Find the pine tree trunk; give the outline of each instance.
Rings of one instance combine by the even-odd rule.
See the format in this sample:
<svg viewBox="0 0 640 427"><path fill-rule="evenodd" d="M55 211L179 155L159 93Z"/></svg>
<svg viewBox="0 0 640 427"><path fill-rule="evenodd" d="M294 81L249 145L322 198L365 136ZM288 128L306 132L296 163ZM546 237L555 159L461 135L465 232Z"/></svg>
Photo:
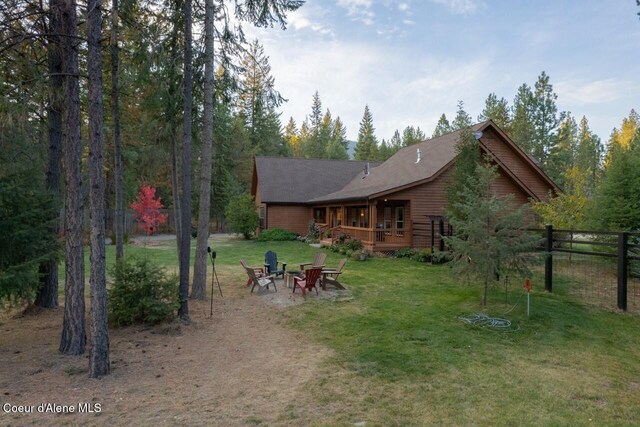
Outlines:
<svg viewBox="0 0 640 427"><path fill-rule="evenodd" d="M181 204L180 200L179 191L178 170L177 139L174 133L174 129L172 129L171 145L172 179L173 208L174 210L174 226L176 235L178 256L180 260L181 241L182 237L181 230L181 215L180 208Z"/></svg>
<svg viewBox="0 0 640 427"><path fill-rule="evenodd" d="M60 193L61 159L62 135L62 94L64 81L62 77L61 41L59 36L50 36L47 45L48 57L48 70L51 75L49 79L49 100L47 117L48 123L48 140L49 140L47 169L46 174L46 188L55 199L59 201ZM58 260L45 261L39 266L40 280L40 286L34 302L37 306L45 308L53 308L58 307ZM61 34L61 0L51 0L49 11L49 31L53 34ZM58 220L50 232L58 237L59 231Z"/></svg>
<svg viewBox="0 0 640 427"><path fill-rule="evenodd" d="M183 100L184 104L183 129L182 176L182 189L181 230L182 237L180 242L181 248L179 255L179 269L180 283L179 287L180 301L180 307L178 313L181 319L189 321L188 298L189 286L191 214L191 151L192 129L192 25L192 0L185 0L184 5L184 65Z"/></svg>
<svg viewBox="0 0 640 427"><path fill-rule="evenodd" d="M207 246L209 234L211 187L212 157L213 122L213 106L214 66L213 62L214 56L214 42L213 27L214 9L213 0L205 0L205 70L204 93L204 118L203 141L201 161L200 192L196 252L195 257L193 283L191 297L202 300L206 299Z"/></svg>
<svg viewBox="0 0 640 427"><path fill-rule="evenodd" d="M104 163L103 154L104 150L103 131L103 97L101 32L102 28L101 0L89 0L87 5L88 43L88 83L89 119L89 165L90 187L89 197L90 209L90 243L91 249L90 258L91 317L90 326L92 343L89 360L89 376L94 379L109 374L109 342L106 305L107 301L106 284L105 245L105 192Z"/></svg>
<svg viewBox="0 0 640 427"><path fill-rule="evenodd" d="M124 188L123 179L122 160L120 130L119 103L119 61L118 38L118 0L112 0L112 8L111 23L112 27L111 42L111 61L112 95L112 106L114 161L115 201L114 229L115 233L116 256L116 260L121 260L124 256L124 218L123 195Z"/></svg>
<svg viewBox="0 0 640 427"><path fill-rule="evenodd" d="M83 236L83 208L81 159L82 151L78 59L77 19L76 0L64 0L61 5L63 25L63 34L68 35L61 37L62 68L65 75L64 80L65 94L63 116L63 152L65 164L65 205L64 214L65 248L65 306L62 335L59 349L63 354L76 355L84 353L86 341L85 318Z"/></svg>

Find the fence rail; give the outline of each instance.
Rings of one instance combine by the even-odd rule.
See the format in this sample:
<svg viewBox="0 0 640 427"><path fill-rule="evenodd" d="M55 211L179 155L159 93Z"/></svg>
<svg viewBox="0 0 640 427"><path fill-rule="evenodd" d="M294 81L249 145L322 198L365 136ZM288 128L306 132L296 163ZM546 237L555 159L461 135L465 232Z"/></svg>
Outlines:
<svg viewBox="0 0 640 427"><path fill-rule="evenodd" d="M548 224L545 228L535 228L528 231L542 233L544 241L543 250L545 257L545 291L553 292L554 282L570 281L569 292L576 294L591 302L611 308L615 307L623 311L640 312L640 254L636 254L640 249L640 232L621 232L557 229Z"/></svg>

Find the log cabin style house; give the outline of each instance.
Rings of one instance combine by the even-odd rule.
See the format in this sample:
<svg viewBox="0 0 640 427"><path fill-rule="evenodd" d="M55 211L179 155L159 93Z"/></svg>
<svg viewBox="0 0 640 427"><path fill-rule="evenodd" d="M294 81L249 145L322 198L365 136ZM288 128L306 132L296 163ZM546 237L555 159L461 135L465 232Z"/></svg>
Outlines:
<svg viewBox="0 0 640 427"><path fill-rule="evenodd" d="M441 236L452 232L445 219L447 183L451 176L456 157L456 146L460 137L460 130L403 148L383 163L359 161L315 160L287 158L256 157L254 162L252 190L260 217L260 229L281 228L303 235L307 234L309 222L313 220L334 236L344 234L362 241L366 249L373 251L390 251L405 247L442 249ZM497 165L499 173L493 188L497 195L512 194L517 205L546 200L550 194L558 194L560 190L541 169L538 164L525 153L492 121L485 121L471 127L483 153Z"/></svg>

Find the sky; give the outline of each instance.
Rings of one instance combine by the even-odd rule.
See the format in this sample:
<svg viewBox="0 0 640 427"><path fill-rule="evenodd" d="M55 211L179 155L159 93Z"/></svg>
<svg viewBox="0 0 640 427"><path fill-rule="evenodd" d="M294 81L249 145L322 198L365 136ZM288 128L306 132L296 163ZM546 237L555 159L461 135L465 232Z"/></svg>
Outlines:
<svg viewBox="0 0 640 427"><path fill-rule="evenodd" d="M585 114L593 131L606 143L611 132L633 108L640 109L640 21L635 0L538 0L534 1L486 0L309 0L298 11L288 14L287 30L246 28L248 37L259 39L269 57L276 88L288 101L280 107L283 126L292 116L299 126L311 110L312 95L318 90L325 111L328 107L333 117L339 116L346 125L348 139L356 140L365 105L370 106L378 139L390 139L396 129L402 130L409 125L418 126L430 137L440 115L444 112L451 121L455 115L458 100L463 100L466 111L475 119L481 112L488 94L492 92L512 103L517 88L525 82L532 87L543 70L549 75L556 94L559 111L570 111L578 120Z"/></svg>

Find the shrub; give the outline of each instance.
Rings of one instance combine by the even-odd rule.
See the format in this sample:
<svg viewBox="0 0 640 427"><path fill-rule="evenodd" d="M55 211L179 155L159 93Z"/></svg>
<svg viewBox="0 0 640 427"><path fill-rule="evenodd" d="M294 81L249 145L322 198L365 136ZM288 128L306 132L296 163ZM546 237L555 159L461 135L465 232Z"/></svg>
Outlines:
<svg viewBox="0 0 640 427"><path fill-rule="evenodd" d="M363 248L363 244L360 240L356 239L350 239L346 244L347 249L349 249L353 251L357 251L362 249Z"/></svg>
<svg viewBox="0 0 640 427"><path fill-rule="evenodd" d="M179 306L179 296L178 292L179 278L174 274L168 275L164 269L153 264L148 259L140 258L132 258L118 263L109 273L115 278L109 293L109 319L111 323L117 326L139 323L156 323L173 318L175 312Z"/></svg>
<svg viewBox="0 0 640 427"><path fill-rule="evenodd" d="M411 258L412 260L420 262L427 262L431 260L431 250L432 249L428 248L427 249L423 249L414 251L415 252Z"/></svg>
<svg viewBox="0 0 640 427"><path fill-rule="evenodd" d="M411 248L402 248L396 251L394 256L397 258L413 258L416 254L417 251Z"/></svg>
<svg viewBox="0 0 640 427"><path fill-rule="evenodd" d="M243 193L230 200L225 210L225 214L231 230L235 233L242 234L246 239L250 239L259 224L259 219L253 197L247 193Z"/></svg>
<svg viewBox="0 0 640 427"><path fill-rule="evenodd" d="M256 240L261 241L288 241L297 240L298 236L294 233L280 228L272 228L261 231Z"/></svg>

